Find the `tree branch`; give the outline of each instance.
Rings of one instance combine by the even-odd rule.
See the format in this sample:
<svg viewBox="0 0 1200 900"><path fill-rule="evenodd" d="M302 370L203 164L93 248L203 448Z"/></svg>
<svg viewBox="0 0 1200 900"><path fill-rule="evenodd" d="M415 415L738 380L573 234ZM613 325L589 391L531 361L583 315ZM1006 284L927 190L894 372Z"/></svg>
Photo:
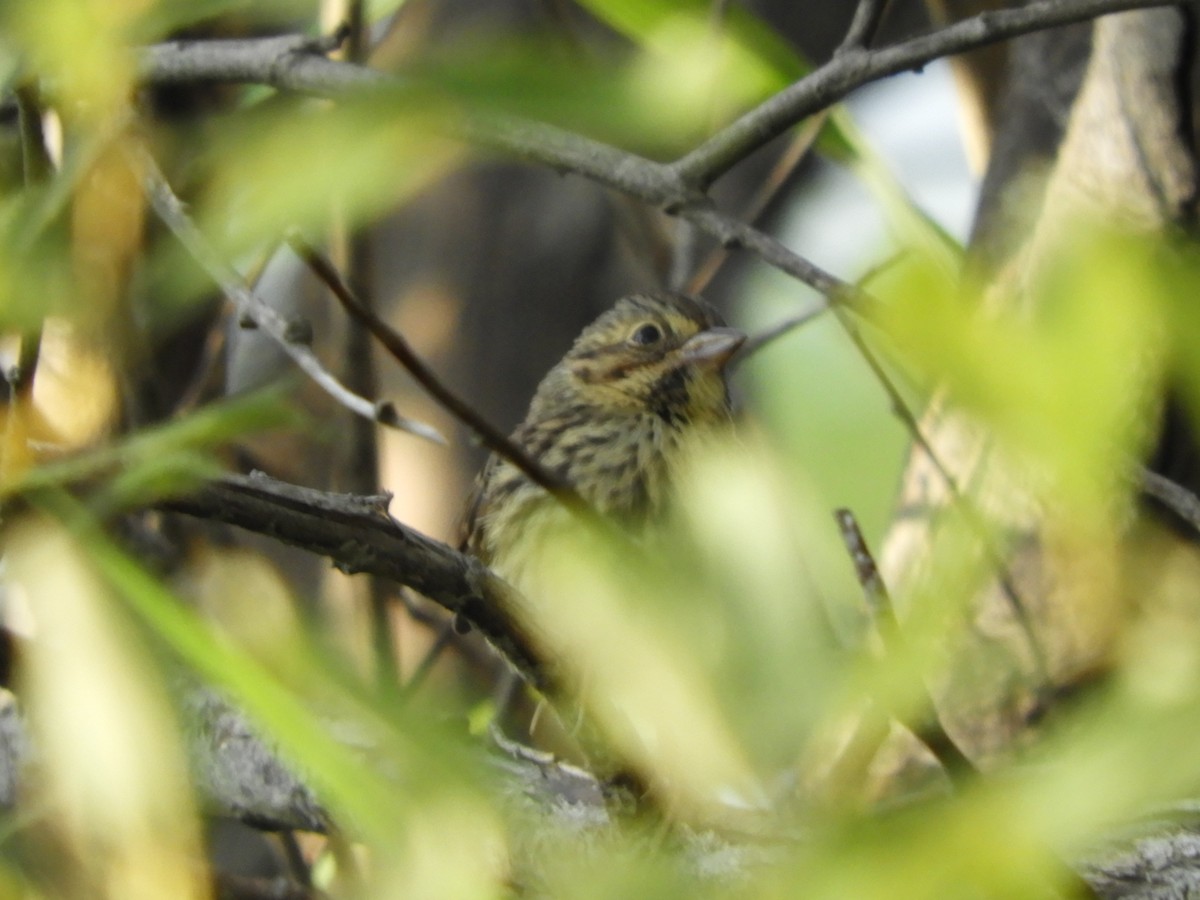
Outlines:
<svg viewBox="0 0 1200 900"><path fill-rule="evenodd" d="M1200 535L1200 499L1191 491L1182 485L1144 467L1140 472L1140 492L1146 497L1156 500L1183 522Z"/></svg>
<svg viewBox="0 0 1200 900"><path fill-rule="evenodd" d="M876 50L850 49L742 116L673 164L662 164L550 125L477 110L468 110L453 128L463 140L563 171L575 173L686 218L723 241L744 247L831 298L845 284L747 225L714 211L704 191L710 183L747 155L804 118L840 100L856 88L904 70L918 68L938 58L1035 31L1122 10L1175 4L1179 0L1043 0L1019 9L986 12L908 41ZM403 90L408 83L401 78L319 55L323 45L303 37L289 36L252 40L176 41L143 48L138 59L138 78L147 83L222 81L268 84L277 88L328 97L342 96L355 89Z"/></svg>
<svg viewBox="0 0 1200 900"><path fill-rule="evenodd" d="M907 70L917 70L935 60L1029 33L1094 18L1112 12L1178 4L1179 0L1041 0L1019 8L988 11L918 37L883 48L846 47L831 60L740 117L672 165L688 186L702 190L742 159L805 118L837 102L861 86Z"/></svg>
<svg viewBox="0 0 1200 900"><path fill-rule="evenodd" d="M819 301L823 308L829 301L862 301L866 296L853 285L829 273L793 251L771 236L729 215L716 210L709 202L684 208L675 212L718 240L725 247L739 247L750 251L772 266L811 286L826 299Z"/></svg>
<svg viewBox="0 0 1200 900"><path fill-rule="evenodd" d="M281 35L267 38L170 41L142 48L138 55L138 77L143 82L157 84L189 84L210 82L257 83L267 84L281 90L328 96L342 94L350 90L397 83L393 76L359 65L329 60L323 54L335 48L340 42L340 34L332 41L313 39L304 35Z"/></svg>
<svg viewBox="0 0 1200 900"><path fill-rule="evenodd" d="M857 578L863 590L871 620L882 645L885 656L898 656L905 652L905 641L901 627L885 583L853 513L847 509L837 509L834 514L845 545L854 565ZM946 732L938 718L933 697L926 692L922 700L929 713L922 722L913 722L892 707L885 707L888 713L903 725L929 749L942 767L952 784L961 785L963 777L979 773L976 766Z"/></svg>
<svg viewBox="0 0 1200 900"><path fill-rule="evenodd" d="M569 508L586 511L587 505L571 485L556 477L445 385L415 352L404 337L380 317L351 289L331 261L300 236L291 234L287 241L341 304L348 314L376 339L405 370L441 405L476 434L484 446L510 462L525 475Z"/></svg>
<svg viewBox="0 0 1200 900"><path fill-rule="evenodd" d="M999 586L1029 647L1037 678L1036 692L1040 700L1050 682L1047 655L1032 620L1018 591L1010 567L992 539L987 523L967 497L957 479L935 450L893 379L869 345L856 323L839 309L835 309L842 327L886 394L893 413L901 422L920 450L929 460L945 485L956 508L962 513L965 524L979 541L986 560L996 574Z"/></svg>
<svg viewBox="0 0 1200 900"><path fill-rule="evenodd" d="M376 574L414 589L471 624L533 687L552 696L559 696L560 679L555 668L535 649L543 645L518 613L521 603L514 590L477 560L394 520L386 511L390 496L361 497L327 492L296 486L256 473L250 476L228 476L208 483L191 494L161 501L162 508L243 528L327 557L343 572Z"/></svg>
<svg viewBox="0 0 1200 900"><path fill-rule="evenodd" d="M836 52L840 54L866 48L873 39L887 7L888 0L859 0L853 18L842 43Z"/></svg>
<svg viewBox="0 0 1200 900"><path fill-rule="evenodd" d="M359 416L443 444L443 437L431 426L400 416L390 403L374 403L348 389L327 370L310 348L311 327L288 320L255 294L236 271L225 261L188 216L184 205L174 193L149 153L142 152L137 162L143 173L147 197L160 218L237 309L240 315L249 318L275 340L288 356L320 387L342 406Z"/></svg>

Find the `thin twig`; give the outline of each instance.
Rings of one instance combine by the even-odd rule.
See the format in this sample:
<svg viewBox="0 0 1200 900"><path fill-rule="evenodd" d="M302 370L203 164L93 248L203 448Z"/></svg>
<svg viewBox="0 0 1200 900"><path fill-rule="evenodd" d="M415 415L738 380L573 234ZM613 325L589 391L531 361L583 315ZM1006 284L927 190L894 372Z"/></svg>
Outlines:
<svg viewBox="0 0 1200 900"><path fill-rule="evenodd" d="M773 237L725 213L719 211L707 203L679 210L676 214L693 222L702 230L714 237L726 248L739 247L750 251L772 266L813 287L823 298L819 301L822 306L845 301L860 303L866 299L855 286L831 274L793 251Z"/></svg>
<svg viewBox="0 0 1200 900"><path fill-rule="evenodd" d="M800 127L756 193L747 204L739 218L752 225L757 222L797 168L806 158L828 119L828 110L810 118ZM686 289L686 293L697 294L702 293L729 256L728 248L719 245L709 255L693 275Z"/></svg>
<svg viewBox="0 0 1200 900"><path fill-rule="evenodd" d="M426 651L410 676L403 684L403 695L407 697L415 694L425 682L443 652L450 644L457 633L450 622L442 622L436 634L434 641Z"/></svg>
<svg viewBox="0 0 1200 900"><path fill-rule="evenodd" d="M671 246L672 251L668 276L668 284L671 289L691 294L701 293L703 286L697 288L691 287L699 245L697 229L692 223L685 220L675 220L676 226Z"/></svg>
<svg viewBox="0 0 1200 900"><path fill-rule="evenodd" d="M392 519L387 512L389 496L361 497L303 488L256 473L249 476L224 476L188 494L160 501L162 508L247 529L328 558L343 572L373 574L410 587L471 624L523 678L541 692L557 697L560 684L557 668L544 659L540 649L548 644L520 611L524 605L513 589L487 569L481 562Z"/></svg>
<svg viewBox="0 0 1200 900"><path fill-rule="evenodd" d="M545 124L478 110L466 110L449 125L461 139L524 159L581 175L677 215L685 215L712 235L719 226L696 221L710 203L704 188L745 156L805 118L833 104L857 88L907 69L916 69L936 59L1036 31L1123 10L1173 5L1180 0L1041 0L1022 8L985 12L936 31L882 49L847 51L751 110L676 162L666 165ZM404 90L404 80L360 66L325 58L311 39L295 36L263 39L216 41L177 41L143 48L138 59L139 78L150 83L217 81L270 84L276 88L330 97L371 89ZM784 265L768 243L745 239L737 242L828 296L838 285L810 263L789 252L793 265Z"/></svg>
<svg viewBox="0 0 1200 900"><path fill-rule="evenodd" d="M806 324L826 312L828 307L824 305L810 307L797 314L788 317L749 336L730 363L737 366L775 340ZM906 251L902 249L873 266L857 280L856 287L861 291L877 276L891 267L904 257Z"/></svg>
<svg viewBox="0 0 1200 900"><path fill-rule="evenodd" d="M469 115L458 133L469 140L501 148L514 155L575 172L653 203L665 205L683 203L747 155L812 114L833 105L855 89L906 70L918 69L937 59L1037 31L1126 10L1177 5L1181 0L1041 0L1020 8L988 11L931 32L884 48L843 53L771 97L670 165L655 163L594 141L537 123L477 113ZM268 84L280 89L331 97L366 88L401 87L406 83L393 75L322 57L325 45L302 35L255 39L166 42L141 49L138 59L138 77L147 84L214 81Z"/></svg>
<svg viewBox="0 0 1200 900"><path fill-rule="evenodd" d="M289 868L293 876L299 884L306 888L310 888L313 886L311 869L296 836L296 830L286 829L280 835L280 839Z"/></svg>
<svg viewBox="0 0 1200 900"><path fill-rule="evenodd" d="M54 166L46 145L42 119L41 99L36 85L30 82L23 82L17 86L14 92L18 109L25 187L44 182L53 174Z"/></svg>
<svg viewBox="0 0 1200 900"><path fill-rule="evenodd" d="M483 445L511 463L530 479L571 509L587 510L588 506L571 486L549 472L513 441L446 386L413 350L404 337L384 321L358 298L328 259L301 236L294 234L288 236L288 243L329 289L353 318L367 329L434 399L477 435Z"/></svg>
<svg viewBox="0 0 1200 900"><path fill-rule="evenodd" d="M495 669L496 657L482 642L466 639L453 628L454 618L446 616L444 609L440 607L436 609L419 604L406 588L398 588L392 596L403 606L408 617L436 635L432 647L437 645L443 637L443 631L447 632L446 641L456 637L464 638L458 641L455 648L457 655L471 667L481 671ZM431 669L441 651L434 653L430 649L414 669L414 673L403 686L403 695L411 695L419 685L416 673L426 666Z"/></svg>
<svg viewBox="0 0 1200 900"><path fill-rule="evenodd" d="M399 652L392 619L391 586L381 578L371 576L364 586L369 596L369 629L376 684L385 693L397 691L400 683ZM356 293L365 307L372 308L374 304L371 294L373 262L369 229L365 227L356 228L345 213L345 206L334 200L332 239L343 261L347 284L356 285ZM379 491L380 465L379 431L369 422L359 419L352 422L341 470L342 486L354 494L370 494ZM364 396L378 396L379 386L371 333L359 322L353 319L346 330L343 354L347 387ZM363 0L349 0L337 5L346 18L345 58L352 63L366 66L370 40Z"/></svg>
<svg viewBox="0 0 1200 900"><path fill-rule="evenodd" d="M825 304L810 306L800 313L791 316L748 337L731 362L731 368L740 365L768 344L826 313L829 309Z"/></svg>
<svg viewBox="0 0 1200 900"><path fill-rule="evenodd" d="M992 541L986 524L966 497L957 480L935 451L897 386L848 314L835 306L834 311L844 330L888 397L890 406L923 454L928 458L950 493L954 506L961 512L968 527L979 542L990 566L996 574L999 585L1027 641L1036 671L1039 694L1049 683L1049 670L1046 654L1023 602L1017 590L1009 567Z"/></svg>
<svg viewBox="0 0 1200 900"><path fill-rule="evenodd" d="M443 444L443 437L431 426L400 416L391 403L374 403L348 389L325 368L310 348L311 326L290 321L264 301L248 287L244 280L220 255L190 218L151 156L145 152L138 154L148 199L162 221L191 254L243 316L252 320L278 343L281 348L313 381L340 404L359 416Z"/></svg>
<svg viewBox="0 0 1200 900"><path fill-rule="evenodd" d="M844 542L854 564L857 578L863 589L873 623L885 655L895 658L906 651L901 627L885 583L853 513L847 509L837 509L834 514ZM915 724L896 714L894 709L888 710L934 754L952 783L958 783L965 774L977 772L977 768L947 733L937 718L934 700L922 686L925 695L922 699L930 713L925 723Z"/></svg>
<svg viewBox="0 0 1200 900"><path fill-rule="evenodd" d="M1027 640L1041 687L1048 683L1048 667L1044 651L1014 584L1009 568L991 541L985 524L973 511L954 477L936 453L922 431L916 417L848 315L838 315L839 322L887 395L893 410L920 449L928 456L981 545L998 578L1000 586ZM776 267L817 287L823 295L798 314L795 318L810 318L829 307L839 313L844 306L863 307L869 297L860 289L825 272L796 254L768 235L710 207L703 207L681 213L718 238L725 246L740 246L751 250Z"/></svg>
<svg viewBox="0 0 1200 900"><path fill-rule="evenodd" d="M1019 8L991 10L897 44L877 49L849 48L795 83L755 107L675 163L674 167L688 185L702 190L744 158L811 114L835 104L858 87L907 70L918 70L934 60L1033 32L1089 19L1114 12L1179 4L1180 0L1040 0Z"/></svg>
<svg viewBox="0 0 1200 900"><path fill-rule="evenodd" d="M1140 471L1140 489L1142 494L1159 502L1169 510L1182 522L1200 534L1200 498L1186 487L1158 473L1142 467Z"/></svg>
<svg viewBox="0 0 1200 900"><path fill-rule="evenodd" d="M394 520L387 512L389 496L363 497L319 491L282 482L257 473L249 477L227 476L210 482L186 495L161 500L161 508L238 526L327 557L343 572L374 574L413 588L466 622L481 635L527 683L549 700L564 721L574 721L577 744L599 773L620 764L595 721L574 703L566 685L565 669L568 663L552 653L555 645L529 610L528 603L510 586L479 561Z"/></svg>
<svg viewBox="0 0 1200 900"><path fill-rule="evenodd" d="M469 114L457 132L467 140L562 170L574 172L686 218L727 246L742 246L775 267L807 283L833 303L855 298L859 292L758 230L713 208L703 189L750 152L808 116L835 103L857 87L940 58L1041 29L1063 25L1122 10L1174 5L1173 0L1043 0L1018 9L989 11L919 37L877 50L856 49L842 54L753 109L675 163L663 165L548 125L479 112ZM146 50L140 64L144 78L191 76L265 82L281 87L332 96L351 88L401 84L370 71L327 60L293 45L271 55L257 53L247 42L223 43L218 54L206 54L204 48L161 45ZM957 502L964 503L960 488L934 453L887 376L854 331L848 332L881 382L915 441L934 463ZM1004 565L977 516L969 515L1000 575L1001 584L1029 636L1039 670L1046 669L1042 653Z"/></svg>
<svg viewBox="0 0 1200 900"><path fill-rule="evenodd" d="M874 38L887 7L888 0L859 0L851 22L843 41L835 53L842 53L867 48Z"/></svg>
<svg viewBox="0 0 1200 900"><path fill-rule="evenodd" d="M54 166L45 142L40 95L36 86L28 81L18 85L14 92L17 105L22 153L23 181L26 189L42 184L54 174ZM41 354L42 331L41 327L35 327L20 336L15 373L5 373L11 387L16 387L11 396L27 395L32 388Z"/></svg>

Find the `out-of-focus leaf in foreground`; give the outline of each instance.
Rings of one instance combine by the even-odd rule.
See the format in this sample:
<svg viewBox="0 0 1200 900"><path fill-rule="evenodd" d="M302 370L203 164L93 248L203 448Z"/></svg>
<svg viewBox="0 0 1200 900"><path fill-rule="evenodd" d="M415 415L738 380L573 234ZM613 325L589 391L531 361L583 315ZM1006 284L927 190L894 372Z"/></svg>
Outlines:
<svg viewBox="0 0 1200 900"><path fill-rule="evenodd" d="M186 665L213 686L225 692L281 749L282 755L303 774L346 829L379 853L371 884L377 895L419 895L453 889L445 896L477 896L492 892L506 871L505 842L495 810L487 802L470 756L416 718L397 721L354 689L348 679L300 641L297 631L287 627L275 635L260 634L250 647L263 656L262 663L228 640L245 632L243 626L216 636L207 624L105 538L78 508L59 502L59 513L71 522L96 569L126 603L133 615Z"/></svg>
<svg viewBox="0 0 1200 900"><path fill-rule="evenodd" d="M758 803L760 792L743 748L722 715L704 666L666 614L664 595L675 587L668 573L630 554L630 545L601 546L576 530L568 529L554 535L546 547L539 587L529 593L530 615L539 625L550 653L567 667L571 682L615 749L659 791L667 806L685 817L704 819L716 815L724 794L739 797L743 803Z"/></svg>
<svg viewBox="0 0 1200 900"><path fill-rule="evenodd" d="M714 66L713 32L705 24L682 16L669 21L671 54L643 47L584 56L573 46L543 38L471 39L443 48L403 72L404 84L429 90L443 101L452 99L472 115L488 117L504 113L555 125L647 155L670 156L684 152L697 137L709 131L714 117L727 117L729 109L765 93L761 65L742 48L732 47L723 63Z"/></svg>
<svg viewBox="0 0 1200 900"><path fill-rule="evenodd" d="M1147 404L1160 382L1165 364L1163 302L1172 287L1162 282L1152 246L1133 240L1080 228L1078 238L1059 247L1036 281L1021 287L1029 293L1020 301L991 297L984 305L969 301L942 277L917 260L906 266L879 319L903 352L905 361L931 380L946 384L951 398L989 423L1017 460L1034 491L1044 499L1055 498L1083 521L1100 522L1119 507L1131 461L1139 457L1149 438Z"/></svg>
<svg viewBox="0 0 1200 900"><path fill-rule="evenodd" d="M290 99L274 105L261 105L228 122L213 142L207 164L213 172L213 187L200 208L198 219L213 239L232 254L277 240L290 228L318 229L327 219L331 197L341 202L353 222L376 216L405 199L459 162L460 146L442 136L447 108L432 94L410 97L385 90L362 98L335 103Z"/></svg>
<svg viewBox="0 0 1200 900"><path fill-rule="evenodd" d="M604 540L564 527L539 550L539 577L522 582L551 659L559 661L611 742L666 798L667 806L686 818L705 820L764 808L764 785L790 770L799 748L822 716L844 671L805 563L806 538L816 526L817 510L790 505L796 495L786 488L769 451L750 440L733 448L717 442L698 448L684 475L679 521L637 543Z"/></svg>
<svg viewBox="0 0 1200 900"><path fill-rule="evenodd" d="M30 58L32 67L44 76L52 78L72 114L92 123L97 123L125 104L133 81L133 58L125 50L128 32L153 4L150 0L114 0L108 3L78 3L67 0L20 0L8 5L5 23Z"/></svg>
<svg viewBox="0 0 1200 900"><path fill-rule="evenodd" d="M21 673L24 698L37 743L50 827L59 833L62 848L60 896L133 898L205 896L199 827L187 780L185 754L159 675L121 607L88 563L88 554L65 528L49 519L33 517L16 526L6 541L6 564L10 572L10 586L31 610L38 626Z"/></svg>
<svg viewBox="0 0 1200 900"><path fill-rule="evenodd" d="M736 57L754 68L755 79L746 83L743 102L755 92L776 90L804 74L808 67L790 47L770 28L742 6L729 6L720 20L714 20L712 7L701 0L585 0L584 6L607 24L658 54L668 58L680 49L674 42L681 33L705 34L711 60L719 64Z"/></svg>
<svg viewBox="0 0 1200 900"><path fill-rule="evenodd" d="M0 486L0 496L64 485L98 475L119 475L126 479L120 492L127 500L154 499L154 491L132 490L141 480L150 488L156 485L160 488L185 486L197 476L210 475L217 471L214 462L206 462L208 454L232 441L258 432L301 424L302 419L287 402L284 392L278 389L268 389L207 406L175 421L145 429L128 437L82 455L32 468ZM157 479L165 474L173 477L165 484ZM160 490L158 497L169 491Z"/></svg>

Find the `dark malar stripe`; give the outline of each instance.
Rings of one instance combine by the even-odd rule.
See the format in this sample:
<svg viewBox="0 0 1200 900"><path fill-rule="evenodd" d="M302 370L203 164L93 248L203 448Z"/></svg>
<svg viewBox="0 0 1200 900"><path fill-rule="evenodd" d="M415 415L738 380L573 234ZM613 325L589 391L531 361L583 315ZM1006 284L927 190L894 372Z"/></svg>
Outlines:
<svg viewBox="0 0 1200 900"><path fill-rule="evenodd" d="M650 401L653 412L668 425L678 427L688 422L689 389L688 391L689 377L684 368L672 368L657 381L652 392Z"/></svg>

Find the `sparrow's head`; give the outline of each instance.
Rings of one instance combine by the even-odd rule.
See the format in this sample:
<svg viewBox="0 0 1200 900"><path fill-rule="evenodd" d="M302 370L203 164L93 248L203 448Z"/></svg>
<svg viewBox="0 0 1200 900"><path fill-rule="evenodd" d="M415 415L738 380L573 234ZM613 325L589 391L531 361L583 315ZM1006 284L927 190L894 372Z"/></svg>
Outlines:
<svg viewBox="0 0 1200 900"><path fill-rule="evenodd" d="M678 293L654 292L627 295L583 331L574 345L539 388L535 406L556 396L570 395L577 401L614 415L652 412L666 423L678 427L727 416L729 404L724 368L746 337L728 326L708 303Z"/></svg>

